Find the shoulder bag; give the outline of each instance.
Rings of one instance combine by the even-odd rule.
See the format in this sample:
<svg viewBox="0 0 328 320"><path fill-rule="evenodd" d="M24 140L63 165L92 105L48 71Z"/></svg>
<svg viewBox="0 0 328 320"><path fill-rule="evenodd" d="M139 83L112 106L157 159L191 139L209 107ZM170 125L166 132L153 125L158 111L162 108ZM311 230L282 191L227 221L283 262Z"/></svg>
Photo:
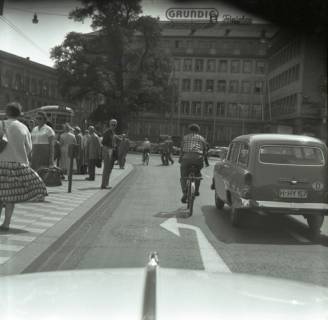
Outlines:
<svg viewBox="0 0 328 320"><path fill-rule="evenodd" d="M5 123L3 119L2 122L2 131L3 131L2 135L0 139L0 153L4 150L8 142L8 140L6 136L6 132Z"/></svg>

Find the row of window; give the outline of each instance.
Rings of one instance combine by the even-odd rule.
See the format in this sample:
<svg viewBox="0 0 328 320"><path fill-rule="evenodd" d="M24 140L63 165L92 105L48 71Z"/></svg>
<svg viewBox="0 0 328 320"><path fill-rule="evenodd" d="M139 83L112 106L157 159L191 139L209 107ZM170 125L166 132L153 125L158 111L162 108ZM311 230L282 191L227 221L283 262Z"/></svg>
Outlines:
<svg viewBox="0 0 328 320"><path fill-rule="evenodd" d="M301 44L300 40L295 40L284 47L275 54L269 59L269 66L268 64L269 71L271 71L275 69L289 61L294 58L300 55L301 51Z"/></svg>
<svg viewBox="0 0 328 320"><path fill-rule="evenodd" d="M174 71L182 71L207 72L220 72L224 73L228 72L229 63L230 61L230 73L248 73L265 74L265 62L261 60L229 60L205 59L197 58L193 59L189 58L174 58Z"/></svg>
<svg viewBox="0 0 328 320"><path fill-rule="evenodd" d="M291 82L298 81L300 77L300 64L298 64L281 73L269 80L269 85L271 93L272 92L291 83Z"/></svg>
<svg viewBox="0 0 328 320"><path fill-rule="evenodd" d="M42 79L36 79L29 76L23 76L19 73L15 73L11 70L7 70L2 73L0 69L0 85L1 87L13 89L19 91L25 91L26 93L30 93L34 95L37 95L45 97L57 97L57 93L58 95L56 84L47 81Z"/></svg>
<svg viewBox="0 0 328 320"><path fill-rule="evenodd" d="M188 115L202 117L215 117L226 118L249 119L253 119L262 120L262 105L258 104L237 103L233 103L217 102L207 101L203 102L199 101L181 101L180 105L180 115ZM177 106L174 113L179 113L178 107Z"/></svg>
<svg viewBox="0 0 328 320"><path fill-rule="evenodd" d="M279 99L274 101L272 101L271 106L272 112L272 116L279 116L283 114L292 114L296 112L297 100L297 94L293 94Z"/></svg>
<svg viewBox="0 0 328 320"><path fill-rule="evenodd" d="M26 99L25 97L23 98L19 96L9 95L11 94L6 93L4 97L4 100L5 104L10 103L8 102L15 101L21 103L22 107L23 107L23 111L25 111L37 108L42 106L56 104L49 101L43 101L35 99Z"/></svg>
<svg viewBox="0 0 328 320"><path fill-rule="evenodd" d="M181 86L180 88L179 83L179 79L175 79L175 83L178 89L181 89L182 92L190 92L191 90L194 92L214 92L214 91L222 93L238 93L249 94L253 93L258 94L262 94L264 91L264 82L260 80L256 81L252 81L244 80L241 81L237 80L230 80L229 82L225 80L217 80L209 79L205 80L201 79L193 79L193 84L191 79L182 79ZM215 88L215 81L217 86ZM191 89L191 84L193 85Z"/></svg>

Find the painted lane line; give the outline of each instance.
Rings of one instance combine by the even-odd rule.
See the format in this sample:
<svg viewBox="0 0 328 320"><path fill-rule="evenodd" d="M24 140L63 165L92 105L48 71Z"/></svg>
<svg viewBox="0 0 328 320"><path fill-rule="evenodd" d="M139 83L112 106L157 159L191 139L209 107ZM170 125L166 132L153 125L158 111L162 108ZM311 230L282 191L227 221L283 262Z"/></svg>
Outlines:
<svg viewBox="0 0 328 320"><path fill-rule="evenodd" d="M37 238L35 237L28 236L14 235L7 235L4 237L0 237L1 241L3 239L10 240L8 241L13 240L18 241L29 242L33 241Z"/></svg>
<svg viewBox="0 0 328 320"><path fill-rule="evenodd" d="M176 218L170 218L163 222L160 226L169 231L180 237L179 228L192 230L195 231L202 260L205 270L209 272L231 272L230 270L213 246L212 246L203 233L198 227L186 224L178 223Z"/></svg>

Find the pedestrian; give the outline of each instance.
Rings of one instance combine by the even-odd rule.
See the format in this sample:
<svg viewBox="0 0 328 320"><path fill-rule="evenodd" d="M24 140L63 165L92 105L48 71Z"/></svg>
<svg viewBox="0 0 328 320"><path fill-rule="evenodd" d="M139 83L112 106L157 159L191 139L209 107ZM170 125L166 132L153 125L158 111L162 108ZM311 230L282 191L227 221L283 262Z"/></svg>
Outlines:
<svg viewBox="0 0 328 320"><path fill-rule="evenodd" d="M88 130L90 136L87 141L86 153L87 157L88 165L88 171L89 177L85 178L85 180L94 181L95 179L95 170L97 162L101 159L101 146L100 141L98 136L95 132L95 128L93 126L89 126Z"/></svg>
<svg viewBox="0 0 328 320"><path fill-rule="evenodd" d="M73 135L73 130L71 126L67 123L66 122L63 126L64 131L60 136L61 153L60 166L64 174L69 174L70 164L70 159L69 150L71 145L75 145L76 143L76 139L74 133Z"/></svg>
<svg viewBox="0 0 328 320"><path fill-rule="evenodd" d="M47 194L46 187L42 180L36 172L30 168L28 158L29 154L32 150L32 142L30 133L27 127L16 119L20 116L22 109L21 105L15 101L6 105L6 113L8 120L0 121L0 136L5 135L8 141L4 149L0 154L0 217L3 206L5 209L5 217L0 229L3 232L8 231L12 216L15 207L15 203L24 202L30 200L44 198Z"/></svg>
<svg viewBox="0 0 328 320"><path fill-rule="evenodd" d="M102 141L104 166L103 170L101 186L101 189L105 189L108 188L109 180L111 172L113 168L114 164L117 159L117 138L115 132L117 125L117 120L115 119L111 119L109 123L109 128L104 132Z"/></svg>
<svg viewBox="0 0 328 320"><path fill-rule="evenodd" d="M171 136L167 136L167 138L165 142L165 148L167 156L167 160L171 162L172 166L174 162L174 160L172 158L173 146L173 142Z"/></svg>
<svg viewBox="0 0 328 320"><path fill-rule="evenodd" d="M83 142L82 144L83 137L81 131L81 130L77 125L74 129L75 138L76 138L77 147L76 156L77 172L78 174L82 174L83 168L82 170L83 162Z"/></svg>
<svg viewBox="0 0 328 320"><path fill-rule="evenodd" d="M81 173L84 174L86 174L88 170L87 171L88 165L87 148L87 144L88 140L90 137L89 131L88 130L84 130L84 133L82 137L82 142L83 154L82 171Z"/></svg>
<svg viewBox="0 0 328 320"><path fill-rule="evenodd" d="M45 113L41 111L37 113L36 120L37 125L33 128L31 134L33 147L32 152L31 162L31 166L35 171L42 167L52 167L54 163L54 146L55 132L51 127L47 125L47 118Z"/></svg>
<svg viewBox="0 0 328 320"><path fill-rule="evenodd" d="M59 167L60 163L61 153L60 139L60 135L61 134L57 133L54 140L54 161L56 166Z"/></svg>
<svg viewBox="0 0 328 320"><path fill-rule="evenodd" d="M206 149L204 155L204 162L206 167L210 166L209 165L208 157L209 145L210 144L206 143Z"/></svg>
<svg viewBox="0 0 328 320"><path fill-rule="evenodd" d="M118 147L118 160L120 168L120 169L124 169L126 161L126 156L129 150L130 146L130 142L126 134L122 134L122 138Z"/></svg>

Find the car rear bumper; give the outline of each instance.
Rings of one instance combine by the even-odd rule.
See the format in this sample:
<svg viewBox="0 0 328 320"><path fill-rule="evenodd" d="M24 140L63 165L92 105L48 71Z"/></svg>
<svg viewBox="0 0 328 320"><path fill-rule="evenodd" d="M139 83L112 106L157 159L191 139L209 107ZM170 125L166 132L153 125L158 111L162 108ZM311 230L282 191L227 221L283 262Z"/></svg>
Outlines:
<svg viewBox="0 0 328 320"><path fill-rule="evenodd" d="M301 214L305 213L322 214L328 215L328 203L310 203L306 202L302 203L290 202L268 201L260 201L245 199L241 198L241 204L240 208L249 209L256 211L263 212L278 212L286 214Z"/></svg>

